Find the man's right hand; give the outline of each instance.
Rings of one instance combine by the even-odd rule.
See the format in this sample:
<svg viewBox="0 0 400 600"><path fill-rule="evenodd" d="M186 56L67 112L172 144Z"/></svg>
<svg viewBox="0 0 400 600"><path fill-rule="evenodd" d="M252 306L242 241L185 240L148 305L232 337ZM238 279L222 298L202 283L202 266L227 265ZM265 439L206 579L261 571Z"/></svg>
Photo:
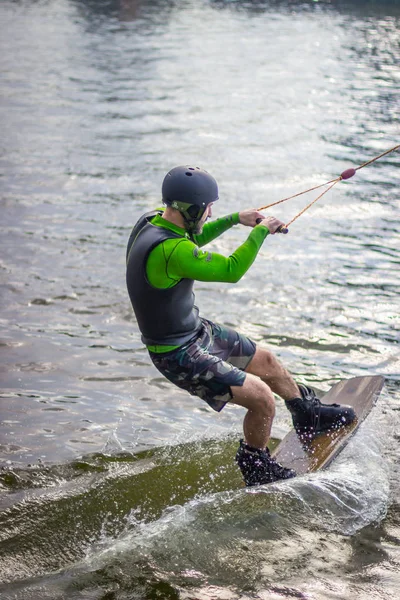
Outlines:
<svg viewBox="0 0 400 600"><path fill-rule="evenodd" d="M257 224L260 224L266 226L269 230L271 234L275 234L280 227L285 228L285 223L284 223L278 219L272 216L268 216L264 218Z"/></svg>
<svg viewBox="0 0 400 600"><path fill-rule="evenodd" d="M249 209L239 212L239 220L240 224L247 226L253 227L259 222L265 218L261 212L254 208L255 209Z"/></svg>

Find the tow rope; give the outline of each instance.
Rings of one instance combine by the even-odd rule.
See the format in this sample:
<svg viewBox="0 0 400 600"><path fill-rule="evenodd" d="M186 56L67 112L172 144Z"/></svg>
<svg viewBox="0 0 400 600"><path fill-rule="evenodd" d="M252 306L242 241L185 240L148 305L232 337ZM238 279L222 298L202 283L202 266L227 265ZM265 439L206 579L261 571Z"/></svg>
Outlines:
<svg viewBox="0 0 400 600"><path fill-rule="evenodd" d="M400 147L400 143L392 148L366 162L355 168L349 168L343 171L340 176L335 179L313 187L273 203L259 208L258 210L261 211L299 196L320 188L326 186L330 186L324 190L320 195L311 202L303 209L290 221L286 225L279 228L276 232L288 234L288 227L295 221L314 204L340 181L349 179L355 175L357 171L372 163L386 155L399 149ZM261 223L261 218L256 221Z"/></svg>

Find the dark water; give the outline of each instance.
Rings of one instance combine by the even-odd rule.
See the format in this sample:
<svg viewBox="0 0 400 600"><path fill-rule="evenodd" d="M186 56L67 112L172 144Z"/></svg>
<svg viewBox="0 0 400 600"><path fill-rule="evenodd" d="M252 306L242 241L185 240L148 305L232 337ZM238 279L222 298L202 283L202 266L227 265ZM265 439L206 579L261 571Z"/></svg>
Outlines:
<svg viewBox="0 0 400 600"><path fill-rule="evenodd" d="M174 165L194 162L210 171L221 184L216 216L246 207L261 206L333 178L349 166L357 166L400 142L400 2L269 1L265 2L96 0L4 1L0 4L1 124L1 345L2 349L0 595L4 599L255 599L396 599L400 597L400 475L398 466L400 411L400 283L399 153L394 153L357 172L356 177L339 185L293 224L289 235L269 239L249 273L236 285L198 284L196 297L204 315L236 328L274 349L295 376L324 392L338 380L356 375L383 374L387 383L378 406L330 470L263 489L244 490L232 459L241 429L242 410L234 407L217 414L170 385L151 367L130 308L124 282L124 251L130 228L141 213L159 204L162 175ZM211 246L229 255L245 237L247 231L235 227ZM315 194L277 206L272 213L288 222ZM273 435L279 439L290 429L289 415L279 401Z"/></svg>

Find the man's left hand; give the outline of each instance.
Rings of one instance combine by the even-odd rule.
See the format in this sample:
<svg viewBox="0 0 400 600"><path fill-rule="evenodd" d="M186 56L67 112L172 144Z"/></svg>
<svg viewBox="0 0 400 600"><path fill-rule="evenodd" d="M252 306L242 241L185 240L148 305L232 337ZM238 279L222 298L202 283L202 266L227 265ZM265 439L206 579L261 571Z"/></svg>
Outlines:
<svg viewBox="0 0 400 600"><path fill-rule="evenodd" d="M253 227L257 224L257 220L259 219L263 220L265 217L261 212L256 209L249 209L239 212L239 222L243 225Z"/></svg>

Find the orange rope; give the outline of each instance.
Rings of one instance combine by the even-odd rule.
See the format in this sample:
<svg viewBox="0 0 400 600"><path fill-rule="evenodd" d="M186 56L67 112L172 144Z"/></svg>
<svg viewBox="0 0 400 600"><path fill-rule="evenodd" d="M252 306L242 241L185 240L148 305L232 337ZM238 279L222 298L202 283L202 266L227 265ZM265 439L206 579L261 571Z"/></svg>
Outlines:
<svg viewBox="0 0 400 600"><path fill-rule="evenodd" d="M368 161L353 169L346 169L339 177L335 179L308 189L268 205L259 208L258 210L261 211L299 196L327 185L330 186L325 190L314 200L310 203L287 224L286 223L286 228L298 218L332 188L340 181L352 177L356 171L372 163L386 155L400 148L400 144L399 144Z"/></svg>
<svg viewBox="0 0 400 600"><path fill-rule="evenodd" d="M276 205L304 194L313 191L331 183L336 182L340 180L340 178L336 179L316 186L304 191L298 193L268 205L258 208L259 211L264 210Z"/></svg>
<svg viewBox="0 0 400 600"><path fill-rule="evenodd" d="M325 194L337 184L340 180L341 179L337 179L325 190L315 199L310 203L299 213L288 223L286 225L286 229L290 225L297 219L307 210L315 203Z"/></svg>
<svg viewBox="0 0 400 600"><path fill-rule="evenodd" d="M355 169L356 170L358 170L368 165L382 157L390 153L399 149L400 148L400 144L388 150L376 157L364 163Z"/></svg>

